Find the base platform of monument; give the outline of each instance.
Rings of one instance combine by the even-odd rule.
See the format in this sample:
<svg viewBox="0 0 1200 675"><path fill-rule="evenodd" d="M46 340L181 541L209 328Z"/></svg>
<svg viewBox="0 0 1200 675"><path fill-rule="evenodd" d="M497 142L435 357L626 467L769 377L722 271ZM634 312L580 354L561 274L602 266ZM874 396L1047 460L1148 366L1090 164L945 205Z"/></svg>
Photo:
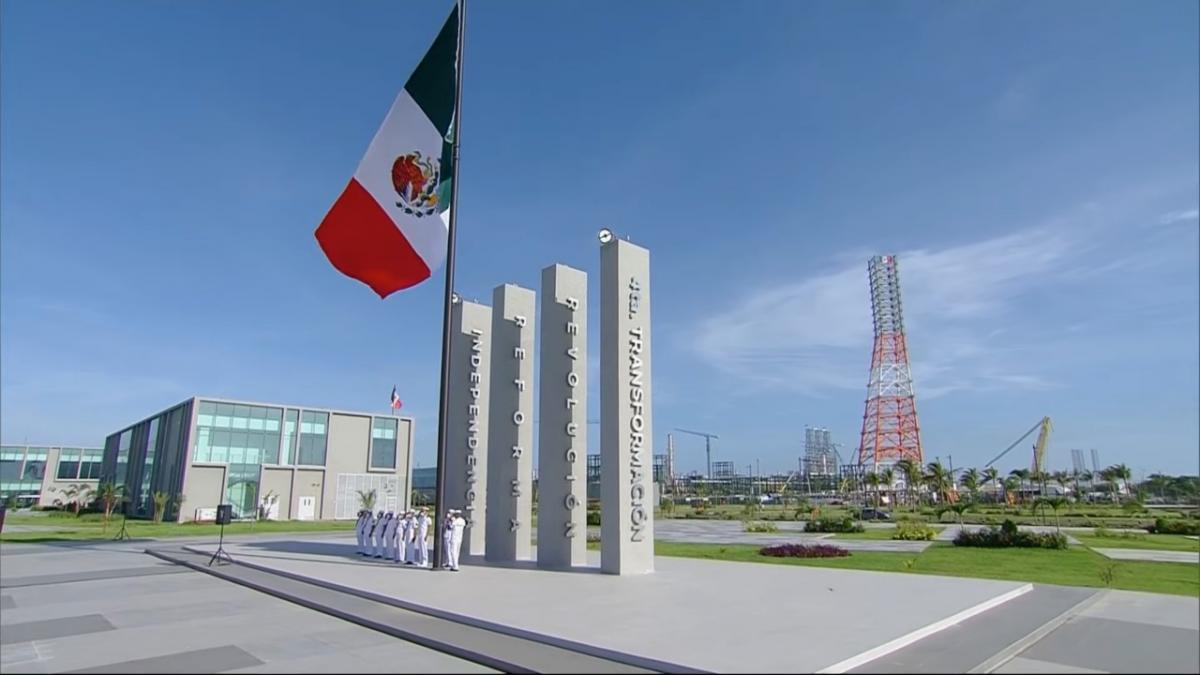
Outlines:
<svg viewBox="0 0 1200 675"><path fill-rule="evenodd" d="M530 563L496 566L475 558L464 559L461 572L434 572L356 556L353 540L322 539L226 543L226 548L239 563L367 592L464 617L554 638L695 669L722 672L845 672L1030 591L1028 583L794 566L656 557L656 573L636 576L615 576L599 573L599 552L590 552L591 567L561 572L538 570ZM201 553L208 547L188 547Z"/></svg>

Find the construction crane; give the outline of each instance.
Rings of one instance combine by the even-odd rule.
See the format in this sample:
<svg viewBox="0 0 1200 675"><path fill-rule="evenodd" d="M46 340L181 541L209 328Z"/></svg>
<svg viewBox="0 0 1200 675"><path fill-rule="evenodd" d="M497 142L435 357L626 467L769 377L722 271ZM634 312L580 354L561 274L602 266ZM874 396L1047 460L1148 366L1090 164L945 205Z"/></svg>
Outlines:
<svg viewBox="0 0 1200 675"><path fill-rule="evenodd" d="M1032 446L1033 452L1032 470L1036 473L1044 473L1045 463L1045 454L1048 443L1049 435L1052 429L1052 422L1049 416L1044 417L996 457L983 466L986 468L992 466L1010 451L1036 431L1040 430L1036 443Z"/></svg>
<svg viewBox="0 0 1200 675"><path fill-rule="evenodd" d="M705 444L707 468L706 478L711 480L712 474L711 440L720 438L715 434L713 434L680 428L675 428L675 431L681 432L698 436L705 438Z"/></svg>

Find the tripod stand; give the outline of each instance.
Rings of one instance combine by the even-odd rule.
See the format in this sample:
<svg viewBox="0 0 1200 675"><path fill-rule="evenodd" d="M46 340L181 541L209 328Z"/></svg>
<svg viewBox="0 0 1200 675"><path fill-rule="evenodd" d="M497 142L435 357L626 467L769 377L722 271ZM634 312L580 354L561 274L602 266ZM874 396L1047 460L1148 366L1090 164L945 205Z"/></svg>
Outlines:
<svg viewBox="0 0 1200 675"><path fill-rule="evenodd" d="M124 504L122 510L122 522L121 527L114 539L118 541L132 539L128 532L126 525L128 517L128 505Z"/></svg>
<svg viewBox="0 0 1200 675"><path fill-rule="evenodd" d="M219 561L223 557L226 562L230 563L234 562L232 558L223 548L223 535L225 523L225 518L220 518L220 532L218 549L216 550L208 563L208 566L212 566L214 562Z"/></svg>

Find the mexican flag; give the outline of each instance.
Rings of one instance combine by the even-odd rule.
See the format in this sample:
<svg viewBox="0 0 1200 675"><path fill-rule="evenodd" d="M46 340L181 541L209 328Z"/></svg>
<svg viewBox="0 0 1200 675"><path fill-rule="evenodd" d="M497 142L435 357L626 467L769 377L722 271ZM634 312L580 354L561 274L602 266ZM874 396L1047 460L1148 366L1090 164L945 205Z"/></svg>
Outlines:
<svg viewBox="0 0 1200 675"><path fill-rule="evenodd" d="M330 264L347 276L362 281L384 299L391 293L419 284L441 265L447 252L453 173L453 139L459 30L459 9L457 3L435 40L399 94L348 184L314 233Z"/></svg>

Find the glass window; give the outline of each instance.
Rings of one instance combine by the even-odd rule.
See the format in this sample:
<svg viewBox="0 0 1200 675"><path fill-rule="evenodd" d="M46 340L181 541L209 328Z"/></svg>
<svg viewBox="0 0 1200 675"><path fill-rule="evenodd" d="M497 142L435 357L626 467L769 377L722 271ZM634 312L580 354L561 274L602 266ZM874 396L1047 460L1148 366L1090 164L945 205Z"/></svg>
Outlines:
<svg viewBox="0 0 1200 675"><path fill-rule="evenodd" d="M76 448L61 448L55 477L59 480L74 480L78 477L80 469L80 462L82 451Z"/></svg>
<svg viewBox="0 0 1200 675"><path fill-rule="evenodd" d="M84 480L96 480L100 477L103 460L103 449L84 449L82 460L80 464L79 479Z"/></svg>
<svg viewBox="0 0 1200 675"><path fill-rule="evenodd" d="M216 411L216 404L210 401L200 401L198 409L198 413L201 414L213 415Z"/></svg>
<svg viewBox="0 0 1200 675"><path fill-rule="evenodd" d="M211 447L210 462L226 462L228 457L232 432L221 429L214 429L211 435Z"/></svg>
<svg viewBox="0 0 1200 675"><path fill-rule="evenodd" d="M290 465L294 463L297 444L297 437L298 411L295 409L287 409L285 417L283 440L283 445L284 457L282 463L286 465Z"/></svg>
<svg viewBox="0 0 1200 675"><path fill-rule="evenodd" d="M26 459L22 473L23 480L31 482L35 481L40 484L45 475L46 461L45 459L38 460Z"/></svg>
<svg viewBox="0 0 1200 675"><path fill-rule="evenodd" d="M328 414L304 411L301 416L298 460L296 464L324 466L326 460L327 440L326 428L328 421Z"/></svg>
<svg viewBox="0 0 1200 675"><path fill-rule="evenodd" d="M21 477L21 469L23 462L21 458L13 459L11 453L5 453L3 458L0 461L0 482L6 483L19 481Z"/></svg>
<svg viewBox="0 0 1200 675"><path fill-rule="evenodd" d="M150 423L144 464L138 504L139 515L148 513L151 497L150 493L153 474L153 468L156 454L160 419L155 417Z"/></svg>
<svg viewBox="0 0 1200 675"><path fill-rule="evenodd" d="M193 458L193 462L207 462L211 461L211 450L210 437L212 432L210 428L202 426L197 426L197 436Z"/></svg>
<svg viewBox="0 0 1200 675"><path fill-rule="evenodd" d="M374 418L372 428L372 440L370 460L370 469L394 469L396 465L396 437L398 420L386 418Z"/></svg>

